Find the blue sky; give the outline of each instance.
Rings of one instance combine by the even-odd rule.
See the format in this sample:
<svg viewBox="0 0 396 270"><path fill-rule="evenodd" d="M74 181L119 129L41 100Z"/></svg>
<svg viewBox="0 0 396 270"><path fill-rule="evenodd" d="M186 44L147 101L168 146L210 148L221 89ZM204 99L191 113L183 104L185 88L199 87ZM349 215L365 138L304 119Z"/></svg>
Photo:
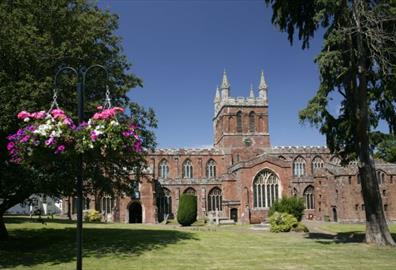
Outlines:
<svg viewBox="0 0 396 270"><path fill-rule="evenodd" d="M325 145L325 138L307 124L303 126L299 123L298 113L314 94L319 84L319 77L317 66L312 61L320 49L322 36L318 36L312 43L309 50L302 50L299 42L290 47L286 33L281 33L271 23L272 10L264 5L263 1L248 0L244 1L165 1L119 1L101 0L100 6L118 14L120 18L120 27L117 34L122 36L124 52L133 66L131 71L143 79L144 87L131 90L130 97L141 104L154 109L160 122L156 134L159 147L199 147L213 144L212 118L213 114L213 100L216 86L220 84L223 70L226 69L231 86L231 96L247 96L251 82L257 94L260 72L263 68L269 89L269 125L272 145Z"/></svg>

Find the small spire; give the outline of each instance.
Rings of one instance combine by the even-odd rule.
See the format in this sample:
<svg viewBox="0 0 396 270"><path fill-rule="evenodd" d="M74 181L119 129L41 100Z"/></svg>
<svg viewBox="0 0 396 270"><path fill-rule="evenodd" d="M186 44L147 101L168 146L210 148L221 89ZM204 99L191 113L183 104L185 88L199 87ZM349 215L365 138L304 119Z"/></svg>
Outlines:
<svg viewBox="0 0 396 270"><path fill-rule="evenodd" d="M223 78L221 86L222 89L226 88L230 88L230 86L227 76L226 71L224 68L223 77Z"/></svg>
<svg viewBox="0 0 396 270"><path fill-rule="evenodd" d="M261 74L260 82L259 86L259 90L263 90L261 89L266 90L267 88L267 84L264 77L264 73L262 69Z"/></svg>
<svg viewBox="0 0 396 270"><path fill-rule="evenodd" d="M253 84L251 84L250 87L249 98L254 98L255 96L254 95Z"/></svg>
<svg viewBox="0 0 396 270"><path fill-rule="evenodd" d="M216 103L220 101L220 91L218 85L216 88L216 92L214 102Z"/></svg>

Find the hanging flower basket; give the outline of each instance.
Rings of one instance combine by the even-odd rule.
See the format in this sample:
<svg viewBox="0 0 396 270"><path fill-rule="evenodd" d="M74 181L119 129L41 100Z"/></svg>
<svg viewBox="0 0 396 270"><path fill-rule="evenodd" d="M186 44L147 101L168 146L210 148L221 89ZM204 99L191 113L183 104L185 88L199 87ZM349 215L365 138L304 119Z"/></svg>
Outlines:
<svg viewBox="0 0 396 270"><path fill-rule="evenodd" d="M42 159L47 156L58 155L65 153L75 145L74 130L76 127L71 118L65 114L63 110L58 109L54 109L49 112L42 111L30 113L25 111L18 113L17 117L25 123L15 134L10 134L7 138L9 141L7 145L7 149L11 157L11 161L15 163L27 162L32 159Z"/></svg>
<svg viewBox="0 0 396 270"><path fill-rule="evenodd" d="M19 112L18 117L24 123L20 129L14 134L8 135L8 141L7 148L11 157L11 161L15 163L28 163L39 160L43 162L49 159L58 158L62 155L69 155L81 153L89 153L103 156L103 157L111 155L112 153L132 155L143 151L142 144L142 140L138 126L125 120L120 122L117 118L127 119L123 108L119 107L115 107L104 109L100 105L99 111L92 116L88 121L76 126L68 115L61 109L55 109L48 113L43 111L30 113L25 111Z"/></svg>
<svg viewBox="0 0 396 270"><path fill-rule="evenodd" d="M118 117L126 118L124 114L124 109L120 107L113 107L105 109L100 105L98 108L99 111L92 116L87 123L83 123L80 127L76 129L76 151L80 153L85 153L94 151L98 151L102 156L106 156L112 153L124 153L126 154L139 153L143 151L142 146L142 140L140 135L140 131L137 125L124 120L119 122Z"/></svg>

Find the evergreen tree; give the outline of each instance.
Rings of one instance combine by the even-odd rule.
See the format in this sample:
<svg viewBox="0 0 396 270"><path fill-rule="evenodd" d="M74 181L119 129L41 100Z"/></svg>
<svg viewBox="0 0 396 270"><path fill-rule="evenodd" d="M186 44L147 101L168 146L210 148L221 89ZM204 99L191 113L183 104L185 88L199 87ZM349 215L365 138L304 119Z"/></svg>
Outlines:
<svg viewBox="0 0 396 270"><path fill-rule="evenodd" d="M319 66L320 74L320 86L314 98L309 101L308 105L300 114L300 120L309 122L320 128L321 133L326 134L327 144L331 151L342 158L342 163L346 164L352 160L357 159L359 172L361 179L362 193L366 211L366 242L381 245L395 245L389 232L383 210L373 157L373 150L375 146L370 139L370 133L378 124L379 120L387 121L391 130L395 132L395 112L394 108L396 100L395 82L396 58L396 18L395 14L396 1L392 0L376 1L352 0L296 0L292 1L284 0L266 0L265 2L272 5L273 13L272 22L288 33L288 37L291 44L296 31L304 49L309 47L309 42L316 32L321 28L325 31L322 50L315 60ZM339 115L332 115L329 111L329 103L333 94L338 94L341 100Z"/></svg>

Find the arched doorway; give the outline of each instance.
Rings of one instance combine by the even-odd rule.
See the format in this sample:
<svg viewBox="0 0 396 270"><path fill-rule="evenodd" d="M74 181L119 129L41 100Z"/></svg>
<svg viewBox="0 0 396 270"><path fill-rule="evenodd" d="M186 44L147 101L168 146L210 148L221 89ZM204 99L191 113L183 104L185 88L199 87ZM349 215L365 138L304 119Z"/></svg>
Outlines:
<svg viewBox="0 0 396 270"><path fill-rule="evenodd" d="M132 202L128 208L129 212L129 223L142 223L142 207L140 203L138 202Z"/></svg>
<svg viewBox="0 0 396 270"><path fill-rule="evenodd" d="M238 222L238 209L236 208L232 208L230 211L230 218L236 222Z"/></svg>
<svg viewBox="0 0 396 270"><path fill-rule="evenodd" d="M337 212L336 206L335 208L334 206L332 212L333 210L333 221L336 222L338 221Z"/></svg>

